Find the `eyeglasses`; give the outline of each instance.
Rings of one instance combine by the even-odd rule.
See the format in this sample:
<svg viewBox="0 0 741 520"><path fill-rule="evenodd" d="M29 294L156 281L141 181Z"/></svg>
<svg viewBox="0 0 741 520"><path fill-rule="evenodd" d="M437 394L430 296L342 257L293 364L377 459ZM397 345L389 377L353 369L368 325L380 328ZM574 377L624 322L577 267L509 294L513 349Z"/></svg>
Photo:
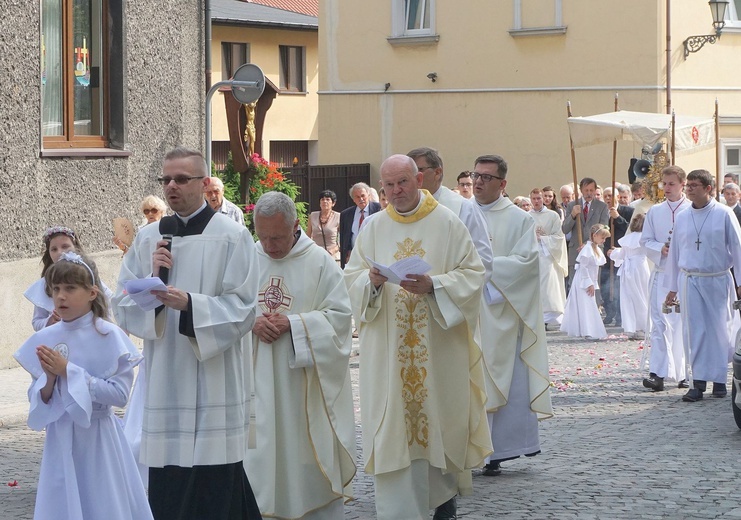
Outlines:
<svg viewBox="0 0 741 520"><path fill-rule="evenodd" d="M142 210L145 215L149 215L150 213L155 214L159 213L159 210L156 208L147 208Z"/></svg>
<svg viewBox="0 0 741 520"><path fill-rule="evenodd" d="M423 173L426 169L435 169L435 167L429 166L425 166L423 167L419 167L418 170L419 173Z"/></svg>
<svg viewBox="0 0 741 520"><path fill-rule="evenodd" d="M686 189L691 189L702 188L706 187L701 183L687 183L686 185Z"/></svg>
<svg viewBox="0 0 741 520"><path fill-rule="evenodd" d="M185 185L192 180L199 179L203 179L205 176L179 176L175 177L160 177L155 180L165 187L173 181L178 185Z"/></svg>
<svg viewBox="0 0 741 520"><path fill-rule="evenodd" d="M485 183L489 183L492 179L505 180L501 177L499 177L494 175L475 173L475 172L471 174L471 178L475 181L479 179L480 179Z"/></svg>
<svg viewBox="0 0 741 520"><path fill-rule="evenodd" d="M458 186L466 188L469 188L473 186L473 183L458 183Z"/></svg>

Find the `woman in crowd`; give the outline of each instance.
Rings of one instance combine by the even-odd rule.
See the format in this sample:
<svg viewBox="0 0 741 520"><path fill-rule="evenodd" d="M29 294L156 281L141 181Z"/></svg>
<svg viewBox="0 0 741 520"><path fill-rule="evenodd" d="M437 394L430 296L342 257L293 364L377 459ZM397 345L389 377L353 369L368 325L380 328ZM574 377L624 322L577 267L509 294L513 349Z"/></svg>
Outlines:
<svg viewBox="0 0 741 520"><path fill-rule="evenodd" d="M340 213L333 210L335 204L337 199L336 194L330 190L326 190L320 193L320 211L312 212L309 217L307 228L307 233L309 237L313 239L316 244L323 248L338 262L340 261L339 244L339 233Z"/></svg>
<svg viewBox="0 0 741 520"><path fill-rule="evenodd" d="M159 221L166 213L167 207L164 201L160 198L154 195L149 195L142 200L141 208L145 221L141 226Z"/></svg>
<svg viewBox="0 0 741 520"><path fill-rule="evenodd" d="M560 219L563 221L564 217L563 210L559 205L556 200L555 193L551 186L547 186L542 189L544 204L546 208L554 211L559 214Z"/></svg>
<svg viewBox="0 0 741 520"><path fill-rule="evenodd" d="M164 201L160 198L154 195L149 195L142 200L140 208L144 218L143 223L139 226L139 230L146 225L159 221L166 213L167 207ZM114 236L113 241L115 245L125 253L129 250L129 246L122 242L119 238Z"/></svg>

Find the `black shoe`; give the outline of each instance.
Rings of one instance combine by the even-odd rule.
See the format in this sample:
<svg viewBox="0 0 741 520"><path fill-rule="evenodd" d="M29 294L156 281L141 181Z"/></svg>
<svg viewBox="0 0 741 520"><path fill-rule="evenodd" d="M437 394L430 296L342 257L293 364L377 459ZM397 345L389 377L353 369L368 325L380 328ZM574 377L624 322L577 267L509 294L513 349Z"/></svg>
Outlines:
<svg viewBox="0 0 741 520"><path fill-rule="evenodd" d="M660 377L653 373L651 373L648 378L643 378L643 386L650 389L654 391L664 391L664 378Z"/></svg>
<svg viewBox="0 0 741 520"><path fill-rule="evenodd" d="M484 476L497 476L501 474L502 470L499 462L490 462L484 466L482 474Z"/></svg>
<svg viewBox="0 0 741 520"><path fill-rule="evenodd" d="M613 320L613 318L607 318L607 317L602 320L604 325L606 326L610 326L612 324Z"/></svg>
<svg viewBox="0 0 741 520"><path fill-rule="evenodd" d="M682 389L689 388L689 384L687 380L685 378L678 383L677 388Z"/></svg>
<svg viewBox="0 0 741 520"><path fill-rule="evenodd" d="M690 390L682 397L682 401L687 402L696 402L703 399L703 392L696 388Z"/></svg>
<svg viewBox="0 0 741 520"><path fill-rule="evenodd" d="M727 392L726 385L725 383L713 383L712 397L721 398L723 398L727 396Z"/></svg>
<svg viewBox="0 0 741 520"><path fill-rule="evenodd" d="M456 498L454 497L448 501L444 503L436 508L434 513L433 520L457 520L457 509Z"/></svg>

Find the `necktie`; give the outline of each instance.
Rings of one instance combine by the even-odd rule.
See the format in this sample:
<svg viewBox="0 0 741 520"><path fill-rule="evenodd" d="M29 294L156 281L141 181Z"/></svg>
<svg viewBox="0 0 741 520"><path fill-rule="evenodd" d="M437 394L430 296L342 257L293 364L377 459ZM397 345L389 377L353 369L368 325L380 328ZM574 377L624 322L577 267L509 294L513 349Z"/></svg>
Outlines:
<svg viewBox="0 0 741 520"><path fill-rule="evenodd" d="M585 222L587 221L589 208L589 203L587 202L585 202L583 214L584 214L584 218Z"/></svg>
<svg viewBox="0 0 741 520"><path fill-rule="evenodd" d="M364 220L364 210L361 210L361 214L360 214L358 226L358 230L360 230Z"/></svg>

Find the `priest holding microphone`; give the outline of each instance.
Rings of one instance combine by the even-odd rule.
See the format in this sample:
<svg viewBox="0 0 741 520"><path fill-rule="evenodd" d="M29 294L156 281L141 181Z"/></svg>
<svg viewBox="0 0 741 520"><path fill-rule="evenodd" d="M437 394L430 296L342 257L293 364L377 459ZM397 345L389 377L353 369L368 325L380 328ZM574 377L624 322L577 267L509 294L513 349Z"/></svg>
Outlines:
<svg viewBox="0 0 741 520"><path fill-rule="evenodd" d="M167 203L174 212L171 251L163 237L168 230L149 225L140 231L122 264L114 306L115 316L120 326L143 340L147 371L140 462L149 467L149 501L155 519L253 519L261 517L243 466L247 445L249 385L249 333L255 321L258 286L257 258L253 238L245 227L214 211L203 199L203 190L208 184L206 164L200 152L178 146L166 155L159 181L163 186ZM157 294L162 306L145 312L122 290L126 281L164 274L168 270L168 290Z"/></svg>

